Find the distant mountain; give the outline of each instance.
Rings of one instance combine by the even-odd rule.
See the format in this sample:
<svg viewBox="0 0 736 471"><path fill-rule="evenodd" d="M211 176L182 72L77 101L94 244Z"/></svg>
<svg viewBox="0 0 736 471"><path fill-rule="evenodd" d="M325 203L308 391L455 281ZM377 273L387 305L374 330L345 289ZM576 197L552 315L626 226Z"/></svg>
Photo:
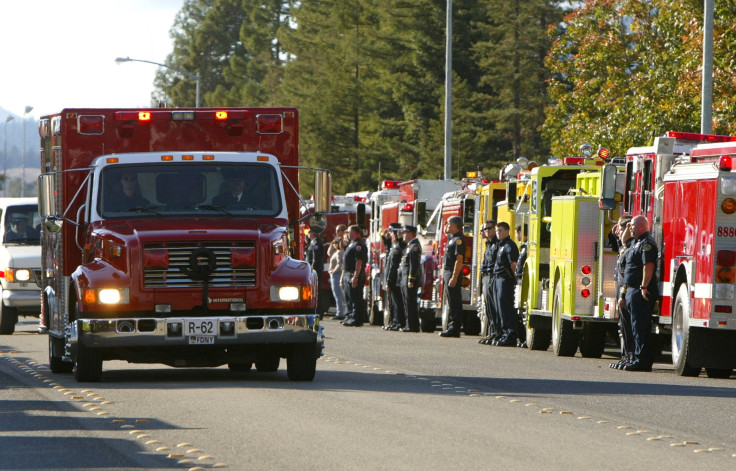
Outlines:
<svg viewBox="0 0 736 471"><path fill-rule="evenodd" d="M40 138L38 132L38 121L30 115L25 119L0 107L0 146L0 172L6 168L9 174L19 177L22 173L23 161L22 157L23 151L23 132L25 124L25 152L26 182L34 182L40 172ZM6 136L8 142L3 142ZM3 153L7 150L7 156ZM7 119L12 116L12 120Z"/></svg>

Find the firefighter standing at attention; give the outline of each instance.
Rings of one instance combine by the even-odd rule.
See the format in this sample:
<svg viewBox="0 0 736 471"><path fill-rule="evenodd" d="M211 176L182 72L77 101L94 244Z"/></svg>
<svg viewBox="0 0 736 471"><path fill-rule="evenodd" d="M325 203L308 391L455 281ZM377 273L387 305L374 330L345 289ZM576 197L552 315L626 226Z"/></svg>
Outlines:
<svg viewBox="0 0 736 471"><path fill-rule="evenodd" d="M391 237L390 249L386 257L385 270L385 286L389 299L389 303L392 314L392 319L390 325L383 327L387 330L396 331L403 329L406 323L404 302L403 300L399 269L403 252L406 246L400 235L401 223L390 223L389 229Z"/></svg>
<svg viewBox="0 0 736 471"><path fill-rule="evenodd" d="M485 240L485 249L484 256L481 267L481 277L483 300L486 318L487 318L488 330L487 334L479 343L488 345L495 341L499 340L501 336L500 327L500 320L495 309L494 293L493 274L498 246L498 240L496 236L496 230L495 221L487 220L481 229L481 235Z"/></svg>
<svg viewBox="0 0 736 471"><path fill-rule="evenodd" d="M361 230L359 226L355 225L349 227L350 245L346 248L344 261L345 265L345 281L349 282L347 289L349 292L353 308L343 325L349 327L353 326L357 327L362 326L364 321L367 317L366 304L363 295L363 289L366 279L365 269L367 261L367 248L365 243L361 236Z"/></svg>
<svg viewBox="0 0 736 471"><path fill-rule="evenodd" d="M496 234L499 240L496 261L494 268L495 308L498 312L501 323L502 334L500 339L491 345L504 346L517 346L518 335L517 330L517 318L514 306L514 298L516 282L515 272L519 256L518 246L510 237L510 226L505 222L499 222L496 226Z"/></svg>
<svg viewBox="0 0 736 471"><path fill-rule="evenodd" d="M447 302L449 307L449 321L446 330L438 334L442 337L460 337L460 331L462 324L463 312L461 287L459 283L459 279L465 256L465 248L464 235L462 231L463 223L462 218L458 216L449 217L444 229L449 238L445 250L443 268L444 298L443 302Z"/></svg>
<svg viewBox="0 0 736 471"><path fill-rule="evenodd" d="M422 247L416 236L417 230L417 226L404 225L403 230L403 237L406 244L401 261L399 269L400 284L404 303L404 310L406 317L406 325L401 330L405 332L419 332L418 301L417 295L420 281Z"/></svg>

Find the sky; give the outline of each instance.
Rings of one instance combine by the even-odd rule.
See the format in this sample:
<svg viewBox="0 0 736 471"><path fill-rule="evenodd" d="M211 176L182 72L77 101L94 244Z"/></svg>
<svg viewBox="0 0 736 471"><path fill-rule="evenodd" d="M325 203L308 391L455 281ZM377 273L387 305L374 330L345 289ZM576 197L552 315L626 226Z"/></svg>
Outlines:
<svg viewBox="0 0 736 471"><path fill-rule="evenodd" d="M117 56L163 63L173 47L169 32L185 0L0 0L0 107L18 116L23 116L26 105L34 108L25 116L34 118L60 111L64 108L99 107L149 107L157 65L137 62L115 63Z"/></svg>

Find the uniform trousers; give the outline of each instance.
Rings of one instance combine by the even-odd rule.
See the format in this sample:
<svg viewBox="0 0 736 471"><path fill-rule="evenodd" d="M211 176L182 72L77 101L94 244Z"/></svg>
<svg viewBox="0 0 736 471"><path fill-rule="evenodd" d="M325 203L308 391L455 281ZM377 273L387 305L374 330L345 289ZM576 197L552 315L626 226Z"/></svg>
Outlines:
<svg viewBox="0 0 736 471"><path fill-rule="evenodd" d="M448 302L449 312L449 320L447 328L447 331L453 333L459 333L461 330L463 316L462 295L459 280L454 287L450 287L449 283L452 278L452 270L445 270L443 277L444 285L444 302Z"/></svg>
<svg viewBox="0 0 736 471"><path fill-rule="evenodd" d="M406 314L406 328L413 331L419 331L418 303L417 298L418 287L409 288L406 284L402 283L401 289L404 305L404 311Z"/></svg>
<svg viewBox="0 0 736 471"><path fill-rule="evenodd" d="M652 292L648 292L649 301L645 300L642 295L642 291L638 288L628 287L626 294L626 304L630 314L633 337L633 360L632 365L639 365L643 367L651 367L652 361L650 354L650 346L651 318L654 306L654 301L656 297Z"/></svg>
<svg viewBox="0 0 736 471"><path fill-rule="evenodd" d="M484 305L488 326L488 330L485 334L494 339L500 339L502 333L500 328L501 322L496 308L495 293L495 284L493 281L493 277L489 274L484 274L482 278L482 290Z"/></svg>
<svg viewBox="0 0 736 471"><path fill-rule="evenodd" d="M353 274L352 272L343 272L343 290L345 302L346 307L345 316L348 319L352 318L354 314L354 306L352 300L350 296L350 285Z"/></svg>
<svg viewBox="0 0 736 471"><path fill-rule="evenodd" d="M518 340L517 329L518 324L514 304L515 291L516 281L514 277L506 277L495 275L493 281L495 288L495 306L500 322L502 338L508 339L514 341Z"/></svg>
<svg viewBox="0 0 736 471"><path fill-rule="evenodd" d="M388 291L391 305L392 319L392 324L400 328L405 327L406 321L404 301L403 299L401 287L395 285L390 286Z"/></svg>
<svg viewBox="0 0 736 471"><path fill-rule="evenodd" d="M350 316L354 321L356 325L360 325L368 320L366 304L363 294L366 278L364 274L360 274L358 279L357 286L353 288L352 283L349 279L348 284L351 302L353 306L352 315Z"/></svg>
<svg viewBox="0 0 736 471"><path fill-rule="evenodd" d="M622 357L633 360L634 347L634 343L631 318L631 315L627 305L623 307L618 306L619 318L619 327L621 334ZM621 296L625 298L625 294Z"/></svg>

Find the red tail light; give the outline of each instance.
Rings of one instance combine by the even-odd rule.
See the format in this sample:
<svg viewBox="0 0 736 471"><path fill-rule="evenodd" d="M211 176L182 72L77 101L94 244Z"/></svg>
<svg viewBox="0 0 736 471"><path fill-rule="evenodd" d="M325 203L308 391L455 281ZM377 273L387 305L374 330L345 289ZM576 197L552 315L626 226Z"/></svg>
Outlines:
<svg viewBox="0 0 736 471"><path fill-rule="evenodd" d="M590 290L586 289L584 289L581 291L581 295L585 298L587 298L591 295Z"/></svg>
<svg viewBox="0 0 736 471"><path fill-rule="evenodd" d="M231 263L234 268L241 267L250 267L255 266L256 260L256 255L255 248L236 248L232 250L231 255Z"/></svg>
<svg viewBox="0 0 736 471"><path fill-rule="evenodd" d="M145 251L144 260L144 264L146 268L166 269L169 265L169 255L168 250L164 249L152 249Z"/></svg>
<svg viewBox="0 0 736 471"><path fill-rule="evenodd" d="M412 212L414 207L413 203L408 203L404 205L401 210L403 212Z"/></svg>
<svg viewBox="0 0 736 471"><path fill-rule="evenodd" d="M461 272L462 275L465 276L469 276L471 272L471 268L469 266L465 265L463 265Z"/></svg>
<svg viewBox="0 0 736 471"><path fill-rule="evenodd" d="M724 266L736 266L736 251L728 250L717 250L717 265Z"/></svg>
<svg viewBox="0 0 736 471"><path fill-rule="evenodd" d="M587 275L591 273L591 267L587 265L586 265L581 268L582 273Z"/></svg>
<svg viewBox="0 0 736 471"><path fill-rule="evenodd" d="M719 157L718 164L718 169L722 171L731 171L732 169L732 157L730 156L724 155Z"/></svg>

